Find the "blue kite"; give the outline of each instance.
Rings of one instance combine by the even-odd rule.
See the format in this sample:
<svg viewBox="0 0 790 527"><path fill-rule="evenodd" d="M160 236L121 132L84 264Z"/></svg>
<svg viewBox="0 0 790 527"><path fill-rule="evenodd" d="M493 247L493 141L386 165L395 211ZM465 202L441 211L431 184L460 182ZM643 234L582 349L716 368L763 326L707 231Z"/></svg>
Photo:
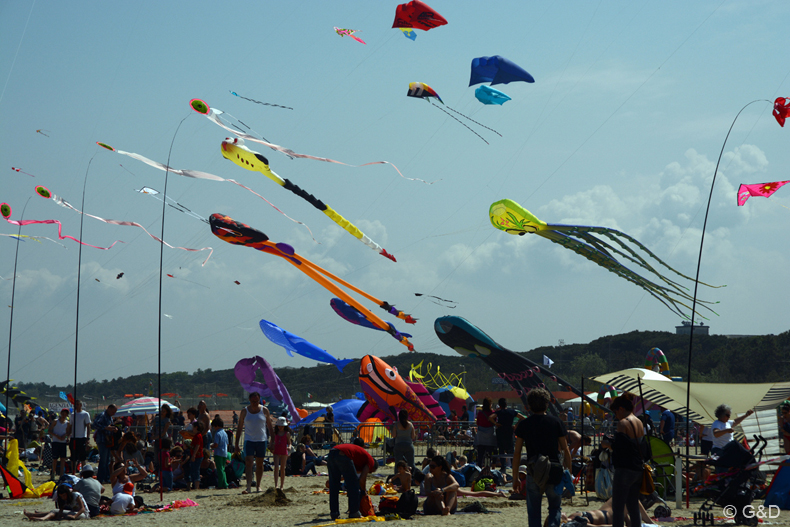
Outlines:
<svg viewBox="0 0 790 527"><path fill-rule="evenodd" d="M333 364L342 372L344 367L356 359L349 359L341 360L333 357L328 352L264 319L260 321L261 329L266 337L274 343L284 348L289 356L293 357L293 353L324 363Z"/></svg>
<svg viewBox="0 0 790 527"><path fill-rule="evenodd" d="M480 85L475 91L475 96L481 103L489 105L501 105L510 100L511 100L511 97L504 93L498 90L485 85Z"/></svg>
<svg viewBox="0 0 790 527"><path fill-rule="evenodd" d="M491 85L500 84L506 84L511 82L520 81L534 83L535 79L529 73L519 66L507 59L497 55L496 56L473 58L471 65L471 74L469 86L489 81Z"/></svg>
<svg viewBox="0 0 790 527"><path fill-rule="evenodd" d="M338 298L331 298L330 303L331 307L340 317L353 324L382 331L384 330L374 325L369 321L357 309ZM411 334L399 332L390 322L386 321L390 328L390 333L399 341L401 337L412 338ZM409 350L414 351L413 345L409 344Z"/></svg>

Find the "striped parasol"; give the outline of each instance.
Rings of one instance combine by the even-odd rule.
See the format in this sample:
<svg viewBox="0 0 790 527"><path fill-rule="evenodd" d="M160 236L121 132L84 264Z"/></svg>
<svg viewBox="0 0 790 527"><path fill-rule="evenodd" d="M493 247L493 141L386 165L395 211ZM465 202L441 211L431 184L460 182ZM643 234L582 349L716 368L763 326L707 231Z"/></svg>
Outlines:
<svg viewBox="0 0 790 527"><path fill-rule="evenodd" d="M167 404L175 411L179 411L179 408L163 399L161 401L157 398L153 397L142 397L140 398L129 401L118 408L115 416L122 417L132 415L153 414L158 413L162 404Z"/></svg>

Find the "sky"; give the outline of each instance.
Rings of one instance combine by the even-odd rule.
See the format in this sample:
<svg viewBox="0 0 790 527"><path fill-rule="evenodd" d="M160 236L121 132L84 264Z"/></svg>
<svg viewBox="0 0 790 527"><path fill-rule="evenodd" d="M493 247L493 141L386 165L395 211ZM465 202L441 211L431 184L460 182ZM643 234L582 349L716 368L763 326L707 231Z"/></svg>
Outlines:
<svg viewBox="0 0 790 527"><path fill-rule="evenodd" d="M733 119L745 105L729 136L714 187L699 279L722 288L700 287L698 298L717 302L708 323L713 334L777 334L788 330L790 188L736 207L738 184L788 180L790 129L779 127L771 114L773 99L790 95L790 69L782 58L789 47L790 4L780 1L618 2L480 2L439 0L429 2L449 23L409 39L391 27L397 2L199 2L58 2L0 1L0 157L5 165L0 200L11 205L16 218L62 221L64 234L79 237L81 216L35 194L39 184L79 208L93 216L138 222L160 237L163 203L136 191L145 186L164 191L165 173L96 145L96 140L180 169L200 170L242 183L312 230L293 222L254 195L230 183L167 176L167 195L203 218L219 212L254 227L358 287L420 319L410 327L364 300L364 305L410 334L417 351L454 354L436 338L432 321L443 315L463 316L509 349L524 351L540 346L588 342L602 336L640 330L673 331L682 319L638 287L558 245L533 235L518 237L496 230L487 219L490 203L509 197L546 222L609 227L632 235L676 270L694 276L706 204L717 159ZM348 324L328 307L332 294L279 258L221 241L197 218L168 207L163 239L175 247L213 248L213 255L164 248L159 310L160 245L141 230L84 219L82 240L112 250L82 249L77 327L78 244L70 240L19 243L13 322L10 310L16 240L0 236L1 361L9 361L12 380L72 384L76 360L79 383L156 371L160 349L162 372L231 369L239 359L260 354L276 367L315 365L315 361L289 355L266 339L257 325L264 318L344 359L409 353L389 335ZM395 165L355 167L287 157L254 142L246 145L268 157L272 169L330 205L397 258L397 264L376 254L307 203L258 174L223 159L219 144L229 134L188 107L194 97L240 120L269 141L296 151L356 165L385 159ZM513 98L502 106L481 105L468 85L472 58L499 54L525 68L536 80L496 86ZM488 128L455 116L482 136L489 144L428 102L406 96L410 81L433 86L446 105ZM56 225L30 225L22 233L56 239ZM357 30L365 45L334 33L333 26ZM247 98L293 108L266 106L231 95L231 91ZM17 233L17 226L2 223L1 234Z"/></svg>

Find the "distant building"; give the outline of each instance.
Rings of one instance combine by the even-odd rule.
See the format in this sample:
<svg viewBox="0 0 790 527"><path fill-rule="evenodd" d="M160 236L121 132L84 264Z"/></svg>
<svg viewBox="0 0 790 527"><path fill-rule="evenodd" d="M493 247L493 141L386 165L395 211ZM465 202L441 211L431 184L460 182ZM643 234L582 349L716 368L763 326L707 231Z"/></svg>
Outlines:
<svg viewBox="0 0 790 527"><path fill-rule="evenodd" d="M680 326L675 327L677 335L687 335L691 333L691 325L692 325L690 321L682 321ZM694 326L694 335L709 335L709 326L704 325L701 321L698 326Z"/></svg>

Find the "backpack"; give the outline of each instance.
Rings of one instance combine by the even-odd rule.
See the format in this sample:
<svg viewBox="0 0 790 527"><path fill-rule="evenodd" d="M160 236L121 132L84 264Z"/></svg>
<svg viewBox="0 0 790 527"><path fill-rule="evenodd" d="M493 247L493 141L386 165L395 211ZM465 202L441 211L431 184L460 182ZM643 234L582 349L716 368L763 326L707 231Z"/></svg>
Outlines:
<svg viewBox="0 0 790 527"><path fill-rule="evenodd" d="M378 508L379 512L379 515L384 515L388 514L397 513L397 507L399 499L393 496L382 496L380 500Z"/></svg>
<svg viewBox="0 0 790 527"><path fill-rule="evenodd" d="M416 514L418 507L418 499L415 490L411 489L408 491L403 493L398 500L396 510L397 514L402 518L409 518L415 514Z"/></svg>

